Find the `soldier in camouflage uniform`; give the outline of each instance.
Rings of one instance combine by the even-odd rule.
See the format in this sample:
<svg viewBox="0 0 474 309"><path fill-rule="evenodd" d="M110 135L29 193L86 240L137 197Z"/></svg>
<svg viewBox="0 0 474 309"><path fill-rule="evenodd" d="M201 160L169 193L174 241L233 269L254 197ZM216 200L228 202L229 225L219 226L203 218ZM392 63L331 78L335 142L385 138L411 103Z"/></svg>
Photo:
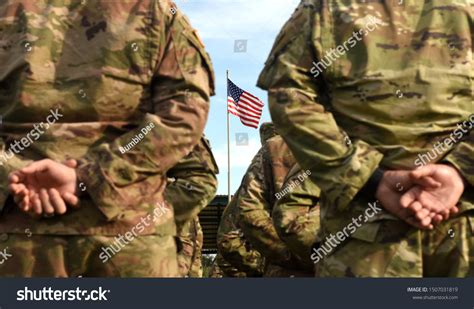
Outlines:
<svg viewBox="0 0 474 309"><path fill-rule="evenodd" d="M300 276L310 276L312 269L311 265L308 269L289 249L276 232L271 215L274 204L280 195L285 177L296 162L282 138L277 135L267 140L255 157L245 176L236 202L239 209L239 224L243 231L246 238L254 248L260 252L265 259L265 276L279 277Z"/></svg>
<svg viewBox="0 0 474 309"><path fill-rule="evenodd" d="M166 172L192 150L202 136L214 87L212 66L201 42L187 20L171 1L51 1L7 0L0 3L0 114L4 116L1 133L0 200L0 248L6 248L15 257L0 266L0 276L123 276L146 277L179 276L175 244L176 228L172 206L165 202ZM9 196L7 175L14 172L10 179L15 198L22 197L20 209ZM79 207L63 209L65 201L72 205L72 193L81 193ZM75 169L60 163L68 159L76 159L79 164ZM32 217L24 212L33 212L37 217ZM31 177L39 177L36 183Z"/></svg>
<svg viewBox="0 0 474 309"><path fill-rule="evenodd" d="M216 260L219 267L227 277L261 277L263 274L263 269L264 263L263 258L259 252L255 250L245 238L239 224L239 211L237 203L238 197L245 188L240 187L232 198L230 202L223 211L217 235L218 254Z"/></svg>
<svg viewBox="0 0 474 309"><path fill-rule="evenodd" d="M223 212L218 231L217 239L218 243L219 253L216 259L222 271L229 277L258 277L263 275L264 267L264 259L258 251L252 248L251 244L246 240L239 224L239 208L237 202L240 196L247 188L241 185ZM276 135L274 127L272 123L263 123L260 127L260 134L261 144L264 145L266 141ZM252 161L248 170L252 170L254 165L261 161L258 155Z"/></svg>
<svg viewBox="0 0 474 309"><path fill-rule="evenodd" d="M165 200L173 207L177 229L178 249L178 265L182 276L193 277L202 277L201 251L203 242L203 233L199 222L198 215L201 210L208 205L215 195L217 188L217 180L218 168L212 153L209 142L204 136L200 142L189 155L184 158L175 166L166 173L169 181L165 191Z"/></svg>
<svg viewBox="0 0 474 309"><path fill-rule="evenodd" d="M184 277L200 278L203 274L202 261L202 256L203 234L201 226L198 217L196 217L192 220L185 223L182 227L178 226L178 235L177 239L178 245L178 265L181 275Z"/></svg>
<svg viewBox="0 0 474 309"><path fill-rule="evenodd" d="M278 37L258 82L258 86L269 91L270 111L275 124L303 169L311 170L311 178L321 189L321 239L338 235L355 219L364 214L368 204L378 199L383 207L378 207L377 213L345 237L341 237L336 250L328 250L326 257L312 256L317 264L317 275L373 277L472 276L474 272L474 174L473 116L472 1L467 0L422 2L409 0L401 2L391 1L365 2L353 0L309 0L301 3ZM430 177L439 183L437 187L423 184L421 176ZM305 213L305 206L294 205L294 214ZM438 153L441 142L448 148ZM444 208L433 207L438 201Z"/></svg>

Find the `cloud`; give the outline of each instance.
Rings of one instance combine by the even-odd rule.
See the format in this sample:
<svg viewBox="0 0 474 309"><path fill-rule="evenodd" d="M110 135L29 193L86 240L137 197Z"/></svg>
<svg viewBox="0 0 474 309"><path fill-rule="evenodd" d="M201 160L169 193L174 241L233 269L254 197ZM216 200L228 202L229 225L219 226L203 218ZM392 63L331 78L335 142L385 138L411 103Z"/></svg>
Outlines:
<svg viewBox="0 0 474 309"><path fill-rule="evenodd" d="M194 27L198 29L201 35L205 39L229 39L233 40L258 38L262 37L262 33L274 33L276 29L280 29L289 18L299 2L299 0L234 0L200 0L194 1L182 0L176 2L179 8L189 16Z"/></svg>

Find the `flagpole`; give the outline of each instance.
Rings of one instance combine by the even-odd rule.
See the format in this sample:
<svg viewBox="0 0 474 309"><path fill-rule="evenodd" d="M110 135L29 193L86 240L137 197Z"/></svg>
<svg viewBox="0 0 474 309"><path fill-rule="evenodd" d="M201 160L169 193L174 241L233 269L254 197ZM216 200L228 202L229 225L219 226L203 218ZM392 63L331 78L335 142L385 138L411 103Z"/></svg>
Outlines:
<svg viewBox="0 0 474 309"><path fill-rule="evenodd" d="M228 87L229 71L227 68L226 73L226 88L227 86L226 100L225 100L227 107L227 141L228 161L228 203L230 203L231 197L231 174L230 153L230 117L229 112L228 95Z"/></svg>

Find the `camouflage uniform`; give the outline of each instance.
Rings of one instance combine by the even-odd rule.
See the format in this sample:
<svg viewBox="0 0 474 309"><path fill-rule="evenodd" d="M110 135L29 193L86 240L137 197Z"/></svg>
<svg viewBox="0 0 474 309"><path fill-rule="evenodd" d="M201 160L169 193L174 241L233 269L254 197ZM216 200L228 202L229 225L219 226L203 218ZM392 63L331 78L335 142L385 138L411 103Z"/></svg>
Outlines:
<svg viewBox="0 0 474 309"><path fill-rule="evenodd" d="M166 186L166 172L192 150L201 137L209 109L209 98L213 93L213 76L211 64L202 44L187 20L170 1L51 1L7 0L0 4L0 113L4 117L0 141L2 164L0 168L0 233L5 233L1 247L7 247L17 257L0 266L0 276L178 276L175 241L176 229L172 207L164 201L163 193ZM45 158L60 161L70 158L79 160L77 172L79 182L86 191L77 210L69 209L67 214L47 219L35 220L20 212L8 196L7 174L31 162ZM135 238L117 253L105 264L104 249L109 250L112 245L119 249L114 236L132 233ZM27 140L34 140L18 154L11 151L18 139ZM51 119L49 115L51 108L57 115L57 122L41 123L42 134L38 134L38 123Z"/></svg>
<svg viewBox="0 0 474 309"><path fill-rule="evenodd" d="M217 254L215 258L216 259L214 259L209 272L209 278L222 278L224 277L224 273L223 272L219 266L217 262ZM219 258L222 259L222 257Z"/></svg>
<svg viewBox="0 0 474 309"><path fill-rule="evenodd" d="M262 276L264 269L264 261L260 253L252 248L250 244L245 238L239 224L239 208L237 202L239 195L247 189L241 186L233 197L230 202L224 210L218 230L217 241L219 252L216 260L223 272L230 277L255 277ZM260 136L262 145L269 139L276 135L274 127L272 123L263 123L260 128ZM254 165L259 164L261 158L258 154L252 161L248 170L252 170Z"/></svg>
<svg viewBox="0 0 474 309"><path fill-rule="evenodd" d="M217 237L217 243L219 252L217 261L219 266L226 276L231 277L258 277L262 276L264 263L263 259L260 253L254 249L245 238L239 224L239 209L237 203L238 197L244 188L240 187L222 213L221 221L219 225Z"/></svg>
<svg viewBox="0 0 474 309"><path fill-rule="evenodd" d="M211 270L210 277L214 278L233 277L241 278L248 277L246 273L238 270L238 269L233 266L223 258L219 251L218 252L214 261L213 266Z"/></svg>
<svg viewBox="0 0 474 309"><path fill-rule="evenodd" d="M202 258L203 232L198 217L196 217L192 220L187 222L180 227L178 225L178 235L177 239L178 245L178 265L180 273L183 277L201 278L203 274Z"/></svg>
<svg viewBox="0 0 474 309"><path fill-rule="evenodd" d="M295 160L284 141L280 136L275 136L267 141L256 155L251 165L247 171L237 198L237 203L240 215L239 224L243 231L246 239L252 244L252 247L259 251L265 257L266 263L266 276L289 276L294 275L301 276L302 266L300 262L291 252L283 241L279 237L273 225L271 214L277 195L282 188L282 184L290 169L295 164ZM291 271L295 271L293 275Z"/></svg>
<svg viewBox="0 0 474 309"><path fill-rule="evenodd" d="M319 203L320 189L308 177L298 164L295 164L288 174L281 188L292 188L287 194L283 194L275 203L272 213L272 218L274 226L279 236L285 243L292 253L296 254L301 261L305 264L306 268L312 269L315 265L310 259L311 251L314 246L319 244L320 240L317 236L320 231L320 212Z"/></svg>
<svg viewBox="0 0 474 309"><path fill-rule="evenodd" d="M204 136L200 142L189 155L184 158L175 166L166 173L169 181L165 191L165 199L173 208L176 222L179 245L178 243L178 265L182 276L197 277L202 277L201 252L203 241L203 233L197 216L202 209L208 205L215 195L217 187L217 180L218 168L212 153L209 142Z"/></svg>
<svg viewBox="0 0 474 309"><path fill-rule="evenodd" d="M466 179L466 188L460 202L460 214L442 223L433 232L417 230L382 210L318 263L318 274L325 276L468 276L474 273L474 212L473 135L468 136L473 124L468 122L474 108L472 93L472 1L466 0L421 2L412 0L404 1L309 0L301 3L278 37L258 82L260 87L269 91L270 111L276 127L285 140L301 166L312 171L311 178L321 189L321 225L323 239L342 230L345 226L364 212L369 202L374 202L374 195L358 194L377 169L413 169L421 163L419 155L426 155L437 141L450 140L451 145L443 155L435 156L430 163L446 161L455 166ZM447 232L452 229L453 237Z"/></svg>
<svg viewBox="0 0 474 309"><path fill-rule="evenodd" d="M199 221L198 217L196 217L193 222L193 226L195 237L195 245L194 243L195 250L191 260L191 264L188 276L194 278L199 278L203 277L202 251L204 242L204 235L202 227ZM178 263L179 261L179 255L178 257Z"/></svg>

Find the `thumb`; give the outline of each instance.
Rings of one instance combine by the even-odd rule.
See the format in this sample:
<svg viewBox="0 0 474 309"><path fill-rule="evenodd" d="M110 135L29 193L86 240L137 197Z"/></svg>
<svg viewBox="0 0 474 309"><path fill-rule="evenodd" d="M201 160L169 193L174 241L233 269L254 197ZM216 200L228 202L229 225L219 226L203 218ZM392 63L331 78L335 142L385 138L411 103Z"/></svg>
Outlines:
<svg viewBox="0 0 474 309"><path fill-rule="evenodd" d="M431 164L429 165L427 165L415 170L410 172L410 178L413 180L418 180L424 177L427 177L432 176L436 173L437 169L437 168L435 165Z"/></svg>
<svg viewBox="0 0 474 309"><path fill-rule="evenodd" d="M50 163L48 160L43 160L39 161L36 161L32 163L26 167L23 168L19 171L25 174L33 174L33 173L46 171L49 167Z"/></svg>

